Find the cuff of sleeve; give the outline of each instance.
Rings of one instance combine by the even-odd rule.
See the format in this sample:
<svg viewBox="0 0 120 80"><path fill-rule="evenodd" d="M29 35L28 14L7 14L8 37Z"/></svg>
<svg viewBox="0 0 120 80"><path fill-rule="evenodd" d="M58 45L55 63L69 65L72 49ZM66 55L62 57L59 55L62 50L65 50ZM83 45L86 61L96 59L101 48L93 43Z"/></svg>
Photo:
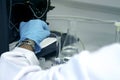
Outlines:
<svg viewBox="0 0 120 80"><path fill-rule="evenodd" d="M30 38L28 38L29 39L34 41L35 43L34 51L35 53L36 54L41 51L41 48L39 44L34 40ZM26 39L28 39L26 38L23 38L18 41L21 42L25 40Z"/></svg>
<svg viewBox="0 0 120 80"><path fill-rule="evenodd" d="M41 48L39 44L35 43L35 50L34 48L35 54L36 54L41 51Z"/></svg>

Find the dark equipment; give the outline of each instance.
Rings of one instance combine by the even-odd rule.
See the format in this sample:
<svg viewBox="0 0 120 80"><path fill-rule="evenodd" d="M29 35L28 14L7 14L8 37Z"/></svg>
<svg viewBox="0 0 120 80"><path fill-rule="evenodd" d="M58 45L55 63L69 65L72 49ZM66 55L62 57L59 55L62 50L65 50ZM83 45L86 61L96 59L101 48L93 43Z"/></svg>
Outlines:
<svg viewBox="0 0 120 80"><path fill-rule="evenodd" d="M51 1L49 0L8 0L8 4L9 6L8 8L9 12L8 10L9 14L9 22L10 26L8 27L12 30L10 30L10 36L9 34L10 38L9 43L10 41L10 43L19 39L19 23L22 21L28 21L32 19L40 19L46 22L47 23L46 21L47 17L47 13L48 11L53 9L54 7L55 6L51 6Z"/></svg>
<svg viewBox="0 0 120 80"><path fill-rule="evenodd" d="M54 7L55 6L51 6L51 1L49 0L0 0L0 31L1 29L0 34L1 38L0 39L0 54L9 50L9 44L15 41L19 40L19 23L22 21L27 21L31 19L39 19L43 20L47 23L49 22L46 22L47 16L48 11L52 10Z"/></svg>

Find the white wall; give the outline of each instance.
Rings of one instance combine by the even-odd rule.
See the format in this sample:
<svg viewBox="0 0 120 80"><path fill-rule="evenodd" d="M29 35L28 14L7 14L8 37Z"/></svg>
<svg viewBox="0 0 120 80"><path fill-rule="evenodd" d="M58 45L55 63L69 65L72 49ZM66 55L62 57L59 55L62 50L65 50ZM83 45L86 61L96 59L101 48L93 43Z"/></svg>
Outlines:
<svg viewBox="0 0 120 80"><path fill-rule="evenodd" d="M101 47L102 46L115 42L115 34L116 28L113 23L103 23L99 22L83 21L77 21L77 18L72 18L76 16L80 17L95 18L93 19L106 20L119 21L120 19L120 13L119 11L120 5L118 5L120 1L115 0L111 1L107 0L102 1L100 0L53 0L51 4L55 6L55 9L49 12L48 15L48 22L50 22L50 26L51 30L55 30L59 31L66 32L67 27L70 27L70 25L69 21L65 20L58 20L57 17L54 17L55 16L69 16L67 17L74 16L70 18L68 18L74 21L76 21L76 25L73 25L73 26L77 33L79 37L82 41L84 44L86 49L91 50L95 50ZM52 19L54 18L54 20ZM66 17L65 19L67 19Z"/></svg>

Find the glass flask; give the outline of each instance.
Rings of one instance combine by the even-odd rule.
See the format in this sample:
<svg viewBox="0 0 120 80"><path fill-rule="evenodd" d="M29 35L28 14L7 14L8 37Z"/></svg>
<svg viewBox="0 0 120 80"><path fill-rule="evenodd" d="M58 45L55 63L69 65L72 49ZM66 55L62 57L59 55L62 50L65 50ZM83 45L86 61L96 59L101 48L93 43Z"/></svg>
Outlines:
<svg viewBox="0 0 120 80"><path fill-rule="evenodd" d="M76 34L75 28L74 27L76 23L72 22L71 22L69 27L68 27L66 36L64 41L63 44L61 51L59 55L59 58L63 61L61 62L65 62L69 60L73 55L74 57L74 55L79 53L79 39Z"/></svg>
<svg viewBox="0 0 120 80"><path fill-rule="evenodd" d="M61 52L62 56L60 57L64 56L62 57L70 57L79 52L79 46L78 48L79 39L75 36L77 35L72 35L71 36L70 31L69 28L64 42L62 48Z"/></svg>

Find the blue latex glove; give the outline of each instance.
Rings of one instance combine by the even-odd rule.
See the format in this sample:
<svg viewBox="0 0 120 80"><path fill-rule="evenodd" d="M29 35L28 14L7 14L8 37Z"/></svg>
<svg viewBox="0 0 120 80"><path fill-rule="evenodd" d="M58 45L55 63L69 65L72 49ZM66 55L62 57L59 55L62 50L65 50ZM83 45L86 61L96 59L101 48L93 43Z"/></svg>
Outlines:
<svg viewBox="0 0 120 80"><path fill-rule="evenodd" d="M35 53L40 52L41 49L39 45L42 40L46 38L46 37L50 35L50 31L48 25L43 21L39 19L34 19L36 20L31 20L27 22L21 22L20 25L20 40L18 41L22 41L26 39L27 38L28 38L35 41Z"/></svg>

